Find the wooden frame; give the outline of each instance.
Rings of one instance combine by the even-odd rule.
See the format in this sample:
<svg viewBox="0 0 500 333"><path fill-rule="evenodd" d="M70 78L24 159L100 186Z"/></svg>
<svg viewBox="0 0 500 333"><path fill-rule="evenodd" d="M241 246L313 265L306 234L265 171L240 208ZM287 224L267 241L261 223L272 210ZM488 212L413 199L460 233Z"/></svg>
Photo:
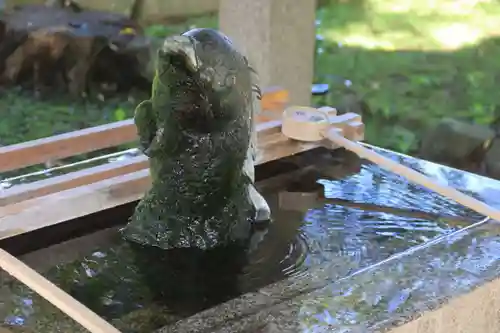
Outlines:
<svg viewBox="0 0 500 333"><path fill-rule="evenodd" d="M11 237L138 200L147 189L150 184L147 159L144 155L121 161L113 162L25 184L18 185L0 192L0 239ZM7 171L89 152L135 141L137 133L132 119L122 121L5 147L0 147L0 160L6 161L0 165L0 172ZM257 117L258 147L257 165L318 147L322 143L307 143L290 140L281 134L281 121L276 120L284 109L288 101L288 91L276 87L264 90L262 105L264 112Z"/></svg>

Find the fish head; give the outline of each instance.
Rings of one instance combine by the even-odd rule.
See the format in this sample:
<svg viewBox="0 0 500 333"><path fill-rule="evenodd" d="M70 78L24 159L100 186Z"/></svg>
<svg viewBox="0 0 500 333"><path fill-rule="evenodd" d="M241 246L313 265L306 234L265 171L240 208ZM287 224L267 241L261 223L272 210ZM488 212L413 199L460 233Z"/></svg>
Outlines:
<svg viewBox="0 0 500 333"><path fill-rule="evenodd" d="M252 70L246 57L237 50L230 39L222 33L216 30L203 28L191 30L180 35L167 38L158 53L157 70L157 79L163 87L168 87L170 99L178 107L172 112L180 114L183 120L189 119L189 122L199 129L196 123L202 123L209 130L210 125L222 126L242 116L248 118L251 111L253 94L256 85L253 79Z"/></svg>

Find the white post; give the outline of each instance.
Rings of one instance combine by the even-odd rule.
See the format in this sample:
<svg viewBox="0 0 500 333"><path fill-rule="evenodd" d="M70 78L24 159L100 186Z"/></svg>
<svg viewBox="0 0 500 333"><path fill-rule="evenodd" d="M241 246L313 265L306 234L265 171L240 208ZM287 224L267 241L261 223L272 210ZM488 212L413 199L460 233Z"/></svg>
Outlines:
<svg viewBox="0 0 500 333"><path fill-rule="evenodd" d="M232 39L242 52L248 56L250 61L259 73L262 87L279 86L287 89L290 93L291 103L299 105L310 105L311 97L311 85L313 78L315 35L315 20L316 0L220 0L219 15L220 29Z"/></svg>

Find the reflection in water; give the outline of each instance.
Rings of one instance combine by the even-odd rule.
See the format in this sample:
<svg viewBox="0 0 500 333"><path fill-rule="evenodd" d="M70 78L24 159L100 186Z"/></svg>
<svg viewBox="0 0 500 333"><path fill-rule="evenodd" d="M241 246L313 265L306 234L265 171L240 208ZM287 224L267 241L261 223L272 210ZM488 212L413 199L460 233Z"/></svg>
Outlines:
<svg viewBox="0 0 500 333"><path fill-rule="evenodd" d="M500 182L492 179L456 169L404 155L366 144L367 147L374 149L378 153L386 157L394 160L417 171L422 173L434 180L442 184L453 187L475 198L484 202L490 206L500 208ZM418 185L417 188L422 189ZM403 181L405 179L400 177Z"/></svg>
<svg viewBox="0 0 500 333"><path fill-rule="evenodd" d="M329 332L333 330L341 332L364 332L387 328L401 320L406 321L414 315L437 306L450 298L467 292L475 287L500 275L500 229L497 225L488 224L463 233L458 233L451 237L447 237L437 244L425 248L410 256L390 261L330 285L326 288L318 290L297 301L296 305L301 309L297 323L302 326L301 332Z"/></svg>
<svg viewBox="0 0 500 333"><path fill-rule="evenodd" d="M6 173L0 174L0 190L5 190L20 185L46 179L52 177L60 176L68 173L109 163L125 160L142 155L137 148L133 148L109 154L99 154L95 157L79 161L68 163L64 163L60 162L60 164L52 167L45 166L37 169L42 169L28 173L20 173L20 170L16 170Z"/></svg>
<svg viewBox="0 0 500 333"><path fill-rule="evenodd" d="M452 226L439 218L434 220L410 214L398 215L391 211L363 209L318 200L302 211L280 207L276 193L268 196L273 212L274 221L268 229L257 232L255 236L256 242L242 273L235 275L229 271L211 270L212 277L222 276L238 284L238 293L252 291L288 276L300 277L316 267L333 262L348 262L349 270L338 269L336 278L343 278L362 268L368 267L402 251L463 227L463 220L479 220L483 217L425 189L409 183L401 177L387 172L373 164L365 163L359 173L337 181L321 180L325 188L324 197L422 212L437 216L460 217ZM457 286L446 282L426 283L426 288L469 286L479 279L477 267L482 265L487 270L498 259L496 255L500 242L495 235L478 234L474 243L454 242L438 251L430 252L427 262L432 264L430 268L423 264L417 268L426 272L414 271L407 277L403 261L375 279L371 279L372 273L360 274L346 282L338 281L338 293L320 292L311 299L307 298L301 306L301 320L305 328L363 326L398 311L409 303L413 304L414 291L422 287L423 281L418 275L444 277L452 271L463 271L467 279L454 281ZM158 291L153 285L166 289L197 288L199 283L180 278L173 286L162 285L162 272L157 274L158 279L146 286L141 277L140 270L133 262L129 247L117 237L109 241L108 247L89 250L87 255L70 263L61 264L44 272L48 278L125 332L147 332L190 314L193 310L179 311L164 306L157 301ZM61 317L30 291L16 283L5 281L1 299L7 301L0 305L0 316L7 326L29 327L33 330L48 333L58 331L47 323ZM465 173L452 172L444 174L452 186L467 187L469 182L480 177ZM426 162L391 154L389 157L423 172L427 172ZM235 295L226 291L228 283L221 283L213 290L219 297L218 302ZM399 279L406 281L416 279L412 285L401 287ZM151 260L144 265L161 264L159 260ZM497 182L490 181L489 188L500 187ZM200 304L190 304L197 312ZM383 316L371 308L378 306ZM484 199L480 190L474 196ZM84 332L77 327L72 332Z"/></svg>
<svg viewBox="0 0 500 333"><path fill-rule="evenodd" d="M239 293L251 291L290 275L299 275L312 267L343 257L349 257L355 264L354 268L364 267L450 230L447 226L437 222L408 218L380 212L367 212L357 209L330 205L308 211L305 215L297 212L280 211L274 206L276 218L257 248L253 252L243 274L238 277L240 287ZM45 275L94 311L122 328L146 322L151 323L144 328L144 323L137 332L144 332L167 324L175 318L192 314L190 310L174 313L160 306L155 296L166 289L183 290L184 295L196 293L201 288L192 276L179 278L175 286L162 285L162 272L158 270L156 283L158 288L152 289L143 284L139 269L132 263L130 250L118 238L107 248L94 250L85 257L72 263L60 265L49 270ZM9 325L26 325L38 328L37 317L49 315L44 309L25 311L26 301L40 303L38 299L21 286L15 284L11 305L0 310L1 314ZM213 290L223 302L227 296L236 297L230 292L231 274L227 269L213 274L223 274L220 280L225 282ZM200 311L200 304L190 304L191 310ZM156 263L150 260L146 264L152 267L160 262L159 257Z"/></svg>

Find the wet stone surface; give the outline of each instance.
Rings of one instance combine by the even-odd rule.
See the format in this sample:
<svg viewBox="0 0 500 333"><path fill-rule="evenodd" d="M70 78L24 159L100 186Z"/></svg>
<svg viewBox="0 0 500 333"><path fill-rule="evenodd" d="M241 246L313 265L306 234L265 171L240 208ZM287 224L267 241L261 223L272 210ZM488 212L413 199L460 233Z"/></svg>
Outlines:
<svg viewBox="0 0 500 333"><path fill-rule="evenodd" d="M369 163L363 163L360 172L346 176L342 166L320 181L324 186L323 198L309 202L296 202L297 210L281 206L275 192L268 195L274 217L273 225L263 232L242 273L234 277L238 282L242 296L192 316L190 311L175 311L160 304L154 299L155 291L144 285L124 243L114 233L106 243L80 251L82 255L40 272L124 332L150 332L163 326L162 332L271 332L278 331L322 332L334 328L342 332L363 332L368 328L385 328L397 321L404 321L425 309L458 294L465 292L498 275L498 268L495 263L500 255L500 233L495 225L459 231L484 218L480 215ZM86 331L29 290L1 275L0 316L4 326L20 332ZM381 151L385 155L426 174L440 182L458 188L493 206L500 207L499 182L407 157ZM333 154L341 162L345 153L339 151ZM400 255L406 251L415 251L407 255Z"/></svg>
<svg viewBox="0 0 500 333"><path fill-rule="evenodd" d="M265 305L257 309L251 309L244 303L233 303L231 308L244 316L229 321L228 317L237 318L220 309L212 309L209 313L201 314L160 332L256 332L268 326L281 328L285 332L353 332L384 332L395 326L416 318L424 311L436 308L453 297L463 294L500 275L500 244L499 227L489 225L470 232L447 238L438 244L428 247L400 260L393 260L382 265L329 284L310 293L269 306ZM219 326L216 319L208 320L208 315L216 318L222 316L224 324ZM207 328L207 322L214 325ZM188 326L198 328L189 330Z"/></svg>
<svg viewBox="0 0 500 333"><path fill-rule="evenodd" d="M500 226L492 222L481 223L482 216L416 186L409 186L401 177L386 172L373 165L364 165L360 173L338 182L326 182L326 196L365 203L419 210L441 215L471 218L471 227L459 226L453 231L443 232L440 236L422 243L365 268L347 262L343 264L333 263L317 265L297 282L292 278L264 288L257 293L236 299L165 328L159 332L218 332L332 332L382 332L415 318L424 311L436 308L451 298L468 292L500 275ZM384 155L426 174L444 184L452 186L496 207L500 206L498 191L500 187L498 182L438 165L382 151ZM420 200L416 200L412 193L417 193ZM351 185L350 191L344 190Z"/></svg>

